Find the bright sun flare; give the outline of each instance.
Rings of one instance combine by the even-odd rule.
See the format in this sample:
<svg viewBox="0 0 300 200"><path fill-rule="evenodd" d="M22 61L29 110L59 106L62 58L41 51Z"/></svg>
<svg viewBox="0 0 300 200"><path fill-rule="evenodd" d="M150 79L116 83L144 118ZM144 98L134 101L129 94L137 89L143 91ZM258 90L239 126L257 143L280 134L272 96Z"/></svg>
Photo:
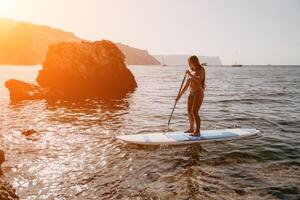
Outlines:
<svg viewBox="0 0 300 200"><path fill-rule="evenodd" d="M16 7L17 3L15 0L0 0L0 18L13 18L15 16L16 10L15 5Z"/></svg>

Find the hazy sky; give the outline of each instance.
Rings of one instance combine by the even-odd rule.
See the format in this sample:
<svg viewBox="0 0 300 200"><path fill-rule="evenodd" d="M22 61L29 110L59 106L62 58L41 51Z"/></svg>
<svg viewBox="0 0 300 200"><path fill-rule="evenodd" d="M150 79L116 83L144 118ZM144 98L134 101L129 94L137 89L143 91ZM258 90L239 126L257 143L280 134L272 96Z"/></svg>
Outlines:
<svg viewBox="0 0 300 200"><path fill-rule="evenodd" d="M0 17L32 22L39 24L44 24L70 31L82 38L92 40L107 39L117 42L121 42L139 48L146 49L152 54L193 54L213 56L219 56L224 64L232 64L237 49L239 61L243 64L300 64L300 0L0 0Z"/></svg>

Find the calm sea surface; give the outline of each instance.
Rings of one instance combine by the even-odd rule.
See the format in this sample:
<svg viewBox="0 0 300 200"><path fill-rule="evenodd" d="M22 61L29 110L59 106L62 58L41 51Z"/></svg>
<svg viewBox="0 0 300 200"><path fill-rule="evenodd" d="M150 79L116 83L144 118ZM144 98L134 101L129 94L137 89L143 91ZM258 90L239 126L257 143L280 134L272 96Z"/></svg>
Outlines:
<svg viewBox="0 0 300 200"><path fill-rule="evenodd" d="M168 118L184 74L186 67L130 66L138 83L138 89L126 99L108 102L89 100L79 103L62 102L50 104L45 101L26 101L16 104L10 104L9 93L3 84L7 79L14 78L34 83L40 66L0 66L0 148L5 151L7 160L3 166L4 172L22 199L200 199L300 199L300 67L282 67L246 66L241 68L223 67L207 67L207 90L204 103L201 109L202 129L214 129L244 127L252 127L264 131L262 137L254 139L175 147L147 147L123 144L115 139L115 135L148 133L166 130ZM188 128L185 94L178 104L170 128L174 130L183 130ZM21 134L21 129L35 129L37 133L27 137Z"/></svg>

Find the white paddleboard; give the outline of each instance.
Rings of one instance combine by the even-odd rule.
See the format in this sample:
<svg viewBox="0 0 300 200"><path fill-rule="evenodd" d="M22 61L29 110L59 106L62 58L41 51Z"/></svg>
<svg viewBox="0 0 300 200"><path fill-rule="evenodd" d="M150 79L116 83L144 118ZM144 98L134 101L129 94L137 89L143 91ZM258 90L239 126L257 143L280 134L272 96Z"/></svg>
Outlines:
<svg viewBox="0 0 300 200"><path fill-rule="evenodd" d="M260 134L260 131L256 129L249 129L242 128L238 129L233 129L211 130L205 130L201 131L201 136L189 136L189 134L182 131L171 132L161 133L141 134L129 135L120 135L115 138L125 142L144 145L180 145L198 143L212 142L221 141L231 140L245 138L249 138L257 136Z"/></svg>

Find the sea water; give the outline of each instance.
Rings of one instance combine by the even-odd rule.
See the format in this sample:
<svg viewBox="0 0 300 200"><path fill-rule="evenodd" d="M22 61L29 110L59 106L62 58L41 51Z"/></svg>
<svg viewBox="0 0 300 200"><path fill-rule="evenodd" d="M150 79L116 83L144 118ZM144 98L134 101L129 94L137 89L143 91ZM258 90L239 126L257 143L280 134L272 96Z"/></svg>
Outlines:
<svg viewBox="0 0 300 200"><path fill-rule="evenodd" d="M14 104L10 103L8 91L3 83L11 77L33 83L41 66L0 66L0 148L6 152L6 161L3 166L5 175L16 189L20 199L159 199L300 199L300 66L244 66L240 68L210 66L206 67L207 87L205 99L200 111L202 129L247 128L256 128L264 132L261 138L175 147L168 146L150 147L127 145L116 140L114 136L122 134L136 134L166 131L168 119L186 69L186 66L129 66L139 84L135 92L122 99L105 102L93 98L82 102L65 102L49 103L44 100L26 101ZM170 126L171 131L188 129L188 122L186 104L187 96L184 94L177 105ZM38 132L30 136L24 136L20 132L33 128Z"/></svg>

